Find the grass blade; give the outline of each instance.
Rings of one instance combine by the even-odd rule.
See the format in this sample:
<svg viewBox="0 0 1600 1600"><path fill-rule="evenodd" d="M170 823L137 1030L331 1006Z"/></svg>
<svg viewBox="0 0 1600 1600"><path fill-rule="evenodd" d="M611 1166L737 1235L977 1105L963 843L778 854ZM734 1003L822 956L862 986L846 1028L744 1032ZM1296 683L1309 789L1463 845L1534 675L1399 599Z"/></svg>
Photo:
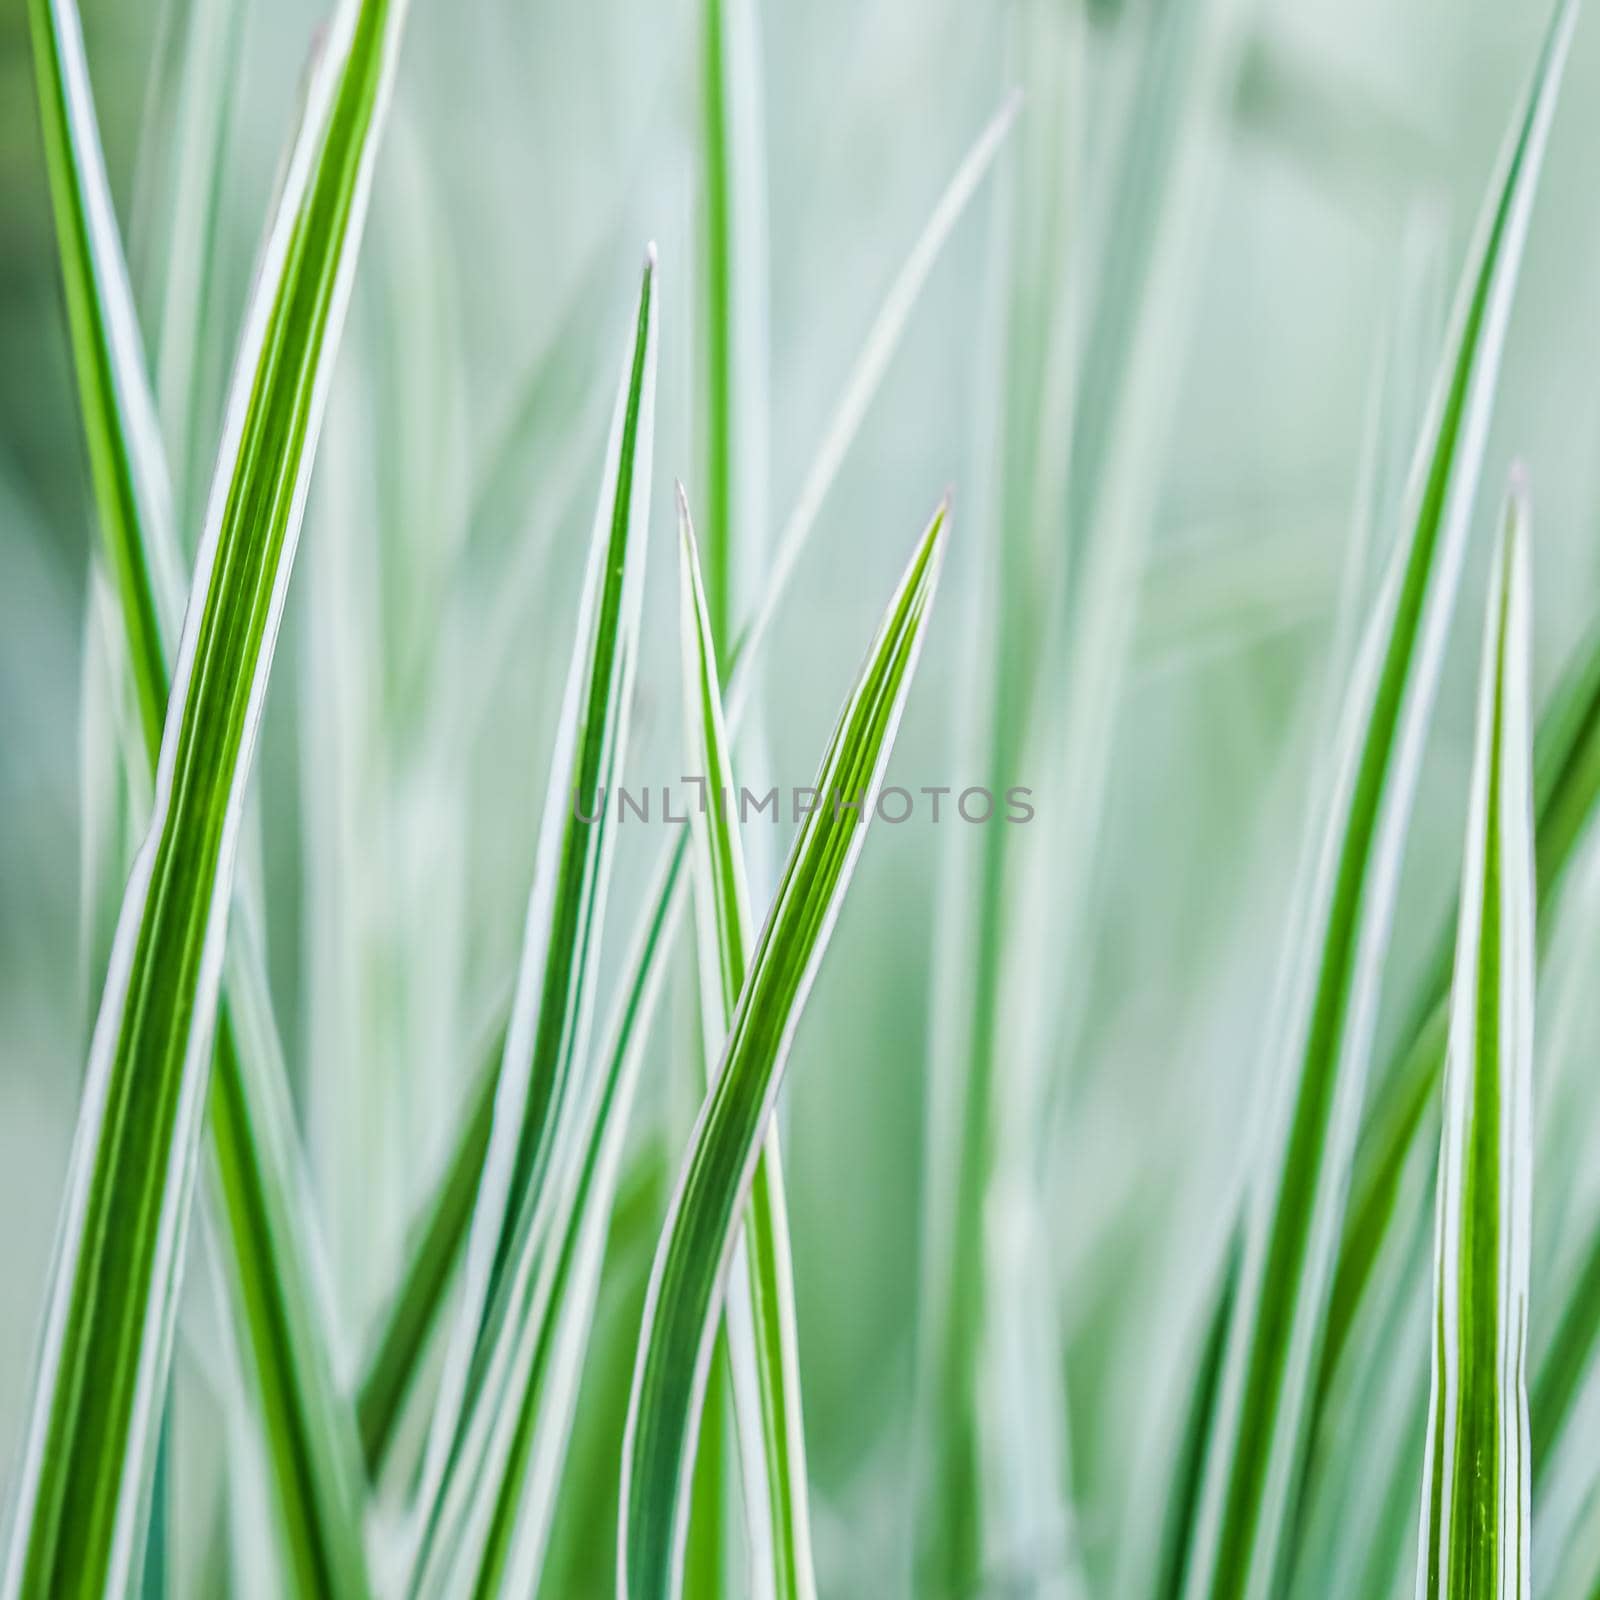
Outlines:
<svg viewBox="0 0 1600 1600"><path fill-rule="evenodd" d="M1445 927L1414 1012L1417 1019L1402 1050L1386 1071L1363 1125L1329 1316L1321 1385L1326 1393L1367 1290L1383 1240L1391 1228L1408 1156L1435 1126L1439 1114L1438 1085L1444 1071L1450 976L1449 955L1455 931L1453 922ZM1541 930L1545 927L1568 868L1600 802L1600 626L1577 646L1538 720L1534 758L1536 899ZM1536 1477L1542 1433L1535 1430ZM1600 1256L1597 1252L1595 1282L1600 1285ZM1599 1309L1593 1321L1600 1330Z"/></svg>
<svg viewBox="0 0 1600 1600"><path fill-rule="evenodd" d="M1204 1334L1195 1344L1196 1355L1192 1370L1187 1376L1186 1393L1168 1480L1158 1555L1151 1591L1154 1600L1180 1600L1190 1555L1209 1435L1213 1424L1239 1270L1239 1241L1236 1235L1228 1239L1213 1294L1197 1326Z"/></svg>
<svg viewBox="0 0 1600 1600"><path fill-rule="evenodd" d="M1303 1468L1317 1369L1370 1049L1373 1017L1410 803L1464 549L1520 257L1574 13L1565 3L1557 15L1475 245L1409 501L1411 524L1398 546L1347 697L1306 949L1301 949L1289 1037L1294 1054L1251 1196L1239 1297L1230 1331L1219 1420L1208 1461L1196 1550L1185 1593L1195 1600L1267 1593L1277 1581Z"/></svg>
<svg viewBox="0 0 1600 1600"><path fill-rule="evenodd" d="M776 1118L768 1126L753 1181L742 1256L729 1280L729 1341L752 1341L751 1365L759 1381L754 1417L739 1416L747 1520L764 1523L763 1538L752 1542L770 1549L775 1593L784 1600L807 1600L815 1595L807 1488L792 1263ZM701 802L691 815L698 959L708 1075L715 1073L745 980L754 935L747 875L731 798L736 792L712 630L688 509L680 486L679 502L682 638L688 771L701 779ZM748 1409L749 1398L738 1385L743 1360L735 1358L735 1405Z"/></svg>
<svg viewBox="0 0 1600 1600"><path fill-rule="evenodd" d="M652 1140L642 1153L630 1156L610 1206L604 1273L587 1335L583 1375L553 1517L548 1553L540 1574L540 1593L549 1596L614 1594L618 1471L636 1337L655 1244L671 1178L664 1148Z"/></svg>
<svg viewBox="0 0 1600 1600"><path fill-rule="evenodd" d="M726 663L729 725L738 725L753 681L752 669L814 533L820 512L901 340L927 278L999 152L1016 116L1017 102L1010 98L986 125L952 177L887 294L851 370L795 506L784 527L760 604L738 637ZM503 1038L499 1037L484 1056L479 1080L434 1187L418 1210L401 1279L369 1344L357 1392L361 1434L369 1469L376 1475L394 1438L410 1375L421 1366L421 1352L438 1315L465 1237L488 1140ZM662 896L678 893L685 850L674 849L662 880ZM655 917L663 908L652 905L645 915Z"/></svg>
<svg viewBox="0 0 1600 1600"><path fill-rule="evenodd" d="M1534 931L1529 712L1529 588L1526 503L1519 484L1513 490L1489 599L1477 724L1477 751L1462 885L1436 1225L1434 1345L1417 1588L1419 1598L1527 1597L1531 1592L1528 1555L1530 1520L1529 1419L1525 1377L1532 1171L1531 1113L1534 989Z"/></svg>
<svg viewBox="0 0 1600 1600"><path fill-rule="evenodd" d="M427 1567L444 1496L449 1495L501 1327L543 1236L551 1205L551 1174L572 1110L579 1069L586 1058L615 837L614 812L604 804L624 774L641 605L653 450L657 329L657 273L653 247L643 269L637 310L618 390L579 621L548 784L518 977L503 1062L496 1082L492 1132L470 1227L463 1296L454 1325L424 1467L422 1565Z"/></svg>
<svg viewBox="0 0 1600 1600"><path fill-rule="evenodd" d="M376 142L398 44L403 3L342 8L319 71L314 114L301 131L248 320L162 739L151 828L128 889L91 1055L49 1297L33 1410L22 1457L4 1594L122 1592L136 1563L171 1342L243 797L331 364L351 281ZM80 188L70 152L94 147L77 17L62 0L33 7L41 99L60 139L52 179L74 248L66 253L79 367L95 382L90 430L101 498L122 509L138 505L109 420L127 410L143 470L154 457L147 396L130 404L123 382L139 369L136 345L113 352L98 303L82 303L105 262L90 243L112 237L103 185ZM131 598L135 652L159 661L162 641L151 581L139 582L132 558L144 547L128 533L118 583ZM142 694L159 721L163 709L151 683ZM128 340L132 320L111 324L110 339Z"/></svg>
<svg viewBox="0 0 1600 1600"><path fill-rule="evenodd" d="M625 1438L619 1540L619 1592L643 1600L675 1595L679 1591L687 1517L686 1489L721 1294L791 1041L861 849L914 670L943 551L948 514L941 506L919 543L837 726L814 786L822 804L806 817L791 852L734 1015L715 1087L702 1109L652 1268Z"/></svg>

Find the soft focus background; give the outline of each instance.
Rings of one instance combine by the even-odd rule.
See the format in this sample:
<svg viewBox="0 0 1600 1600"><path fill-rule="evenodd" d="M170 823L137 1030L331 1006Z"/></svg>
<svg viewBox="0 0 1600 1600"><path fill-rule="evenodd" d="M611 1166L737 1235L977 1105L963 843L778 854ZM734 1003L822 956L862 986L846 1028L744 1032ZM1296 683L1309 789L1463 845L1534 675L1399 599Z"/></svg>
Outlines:
<svg viewBox="0 0 1600 1600"><path fill-rule="evenodd" d="M1083 1560L1107 1577L1136 1531L1133 1487L1239 1173L1314 761L1326 666L1359 506L1370 396L1423 387L1473 217L1545 24L1544 6L1492 0L1263 0L1247 8L1237 77L1178 131L1191 213L1138 314L1158 330L1116 503L1139 528L1104 602L1126 626L1105 684L1106 729L1062 758L1019 739L1013 781L1037 790L1038 820L1009 839L1017 862L1078 908L1020 930L1051 1004L1038 1057L1048 1085L1040 1236L1059 1330ZM405 1218L466 1079L475 1029L513 968L609 403L644 242L661 248L664 320L655 530L633 775L658 784L680 772L672 478L696 494L700 244L696 6L631 0L416 0L257 767L271 964L280 1018L305 1109L337 1296L352 1345L388 1281ZM83 721L91 505L67 347L23 6L0 11L0 1234L0 1460L14 1454L84 1054L99 909L81 892L105 789ZM938 884L961 825L875 832L791 1063L786 1153L823 1591L875 1596L898 1570L916 1446L911 1424ZM1010 87L1040 68L1007 48L1012 5L954 0L775 0L760 7L770 261L770 520L787 514L874 310L956 164ZM937 496L954 486L956 540L893 771L905 786L974 782L958 737L983 584L1017 515L996 511L986 270L1002 184L990 180L952 239L832 496L769 656L766 764L778 783L806 783L882 602ZM1581 20L1519 295L1478 518L1486 531L1514 455L1528 463L1534 498L1536 692L1600 605L1600 194L1600 17ZM159 347L179 179L164 94L173 46L157 4L82 0L89 59L149 348ZM241 90L228 108L221 250L198 358L221 381L319 7L246 3ZM1078 173L1057 188L1006 177L1015 220L1060 234L1063 277L1110 233L1139 47L1160 0L1057 1L1088 39L1070 114ZM1388 1009L1425 953L1460 859L1486 538L1474 542L1408 854ZM1581 980L1557 1030L1542 990L1540 1083L1593 1059ZM178 476L191 515L209 464L214 417L196 416ZM1022 168L1061 106L1030 92L1006 159ZM614 930L620 944L654 838L625 840ZM1596 910L1582 866L1559 936L1580 942ZM646 1114L682 1127L666 1070ZM1089 349L1104 280L1073 302ZM1039 706L1069 716L1069 685L1043 675ZM1588 1094L1564 1131L1581 1144L1600 1105ZM788 829L755 846L769 885ZM178 1361L203 1363L203 1306ZM450 729L448 763L423 729Z"/></svg>

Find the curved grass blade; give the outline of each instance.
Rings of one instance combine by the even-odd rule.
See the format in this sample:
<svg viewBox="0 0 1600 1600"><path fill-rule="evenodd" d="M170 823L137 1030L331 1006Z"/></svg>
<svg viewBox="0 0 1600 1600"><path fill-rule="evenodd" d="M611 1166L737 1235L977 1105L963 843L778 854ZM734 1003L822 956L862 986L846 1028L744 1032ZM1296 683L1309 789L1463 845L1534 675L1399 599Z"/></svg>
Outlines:
<svg viewBox="0 0 1600 1600"><path fill-rule="evenodd" d="M927 278L1006 139L1018 110L1011 96L988 122L952 177L881 305L850 373L794 509L784 526L762 600L725 660L729 725L738 725L752 682L752 669L816 529L818 517L899 344ZM395 1434L410 1376L420 1367L422 1350L439 1313L460 1254L487 1146L503 1037L483 1057L479 1083L433 1189L418 1210L412 1237L416 1240L390 1304L370 1343L358 1389L358 1413L369 1472L378 1474ZM686 853L681 843L672 849L662 882L662 896L677 894Z"/></svg>
<svg viewBox="0 0 1600 1600"><path fill-rule="evenodd" d="M618 1593L638 1600L674 1596L680 1591L687 1508L686 1489L722 1290L789 1049L862 845L914 670L944 548L948 514L942 505L921 539L837 725L814 786L821 803L804 821L789 857L734 1015L715 1087L702 1109L656 1255L641 1333L624 1445Z"/></svg>
<svg viewBox="0 0 1600 1600"><path fill-rule="evenodd" d="M35 1398L18 1478L13 1538L1 1591L8 1595L122 1593L142 1544L158 1407L164 1395L245 785L295 545L329 371L348 294L404 7L375 0L339 11L271 233L242 347L162 739L150 831L128 888L91 1055L47 1308ZM108 481L103 500L122 509L139 504L109 420L126 414L148 423L148 398L130 405L124 383L139 366L129 324L103 322L89 294L105 264L92 245L113 237L103 186L79 187L75 162L94 141L77 19L64 0L35 0L40 96L59 139L52 180L72 245L69 278L75 345L95 398L90 427L97 482ZM135 653L159 661L162 642L152 583L132 566L139 536L128 534L119 582L131 593ZM162 708L151 683L142 694L159 721ZM145 464L154 452L142 429L135 437Z"/></svg>
<svg viewBox="0 0 1600 1600"><path fill-rule="evenodd" d="M653 246L644 265L635 318L618 390L579 620L548 784L516 990L495 1097L491 1135L470 1226L463 1286L430 1435L419 1500L424 1516L420 1569L427 1567L443 1500L451 1486L508 1309L539 1245L551 1207L551 1176L571 1118L579 1070L587 1056L615 833L615 810L607 805L624 772L642 595L653 449L657 334L657 272Z"/></svg>
<svg viewBox="0 0 1600 1600"><path fill-rule="evenodd" d="M1410 803L1468 530L1518 267L1574 14L1571 4L1559 8L1472 254L1409 500L1411 525L1400 541L1347 696L1310 928L1316 939L1299 952L1291 1037L1295 1054L1256 1177L1246 1225L1246 1253L1225 1368L1221 1410L1208 1461L1196 1547L1185 1592L1193 1600L1267 1594L1277 1581L1303 1468L1320 1351L1367 1067L1375 1006Z"/></svg>
<svg viewBox="0 0 1600 1600"><path fill-rule="evenodd" d="M1437 1204L1433 1366L1424 1470L1417 1592L1419 1600L1524 1600L1531 1593L1529 1423L1525 1378L1532 1172L1531 1114L1534 990L1534 896L1529 723L1529 589L1526 502L1516 484L1502 534L1488 606L1477 722L1477 751L1462 884Z"/></svg>
<svg viewBox="0 0 1600 1600"><path fill-rule="evenodd" d="M728 1293L729 1342L751 1346L732 1361L750 1541L771 1564L773 1592L784 1600L814 1600L816 1586L812 1559L791 1252L776 1118L770 1119L752 1186L741 1261L736 1259ZM688 770L701 782L700 804L691 814L698 959L708 1076L716 1071L744 983L754 935L747 876L731 798L736 792L712 630L687 503L678 490L682 642ZM752 1397L739 1384L747 1360L759 1383Z"/></svg>
<svg viewBox="0 0 1600 1600"><path fill-rule="evenodd" d="M1417 1019L1400 1054L1389 1066L1363 1124L1330 1309L1320 1388L1326 1393L1364 1298L1384 1238L1390 1230L1408 1156L1436 1125L1439 1109L1437 1089L1444 1070L1451 950L1455 930L1453 920L1445 927L1414 1013ZM1595 626L1575 650L1540 717L1534 747L1536 897L1541 931L1545 928L1570 862L1600 803L1600 626ZM1535 1428L1535 1477L1538 1474L1543 1429ZM1600 1330L1600 1301L1596 1301L1589 1340ZM1593 1282L1600 1287L1600 1248L1596 1248ZM1564 1338L1559 1348L1576 1349Z"/></svg>

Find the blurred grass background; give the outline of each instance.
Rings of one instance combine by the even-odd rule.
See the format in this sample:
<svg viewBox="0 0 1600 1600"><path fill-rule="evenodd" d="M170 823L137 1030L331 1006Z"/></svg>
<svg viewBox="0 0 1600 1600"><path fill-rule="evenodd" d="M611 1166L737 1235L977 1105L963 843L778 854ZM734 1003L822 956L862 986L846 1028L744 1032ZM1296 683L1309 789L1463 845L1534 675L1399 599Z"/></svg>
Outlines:
<svg viewBox="0 0 1600 1600"><path fill-rule="evenodd" d="M1491 0L1262 0L1222 140L1222 188L1195 274L1193 327L1168 364L1176 401L1138 609L1092 901L1093 969L1049 1171L1082 1537L1092 1571L1112 1565L1152 1372L1187 1314L1174 1270L1214 1240L1237 1166L1314 754L1296 730L1316 700L1355 503L1364 409L1386 324L1420 256L1447 285L1545 19L1543 8ZM417 0L258 769L272 971L289 1054L313 1097L319 984L329 982L308 909L301 842L314 765L348 757L360 783L371 753L306 735L307 708L351 692L400 729L422 691L407 650L462 595L469 641L497 600L510 627L490 692L474 691L459 809L442 822L425 785L401 819L355 845L351 896L423 931L407 944L450 968L440 1012L369 1041L376 1083L429 1081L445 1103L469 1075L448 1053L513 966L614 367L638 245L660 240L664 299L657 528L665 530L673 475L695 492L696 7ZM0 13L0 1135L0 1452L13 1454L82 1067L85 997L79 926L80 692L91 511L58 282L23 9ZM907 1468L935 877L950 827L915 823L870 849L797 1047L786 1149L819 1552L829 1592L870 1594L892 1555ZM877 302L951 170L1007 87L1003 6L956 0L781 0L762 7L771 246L771 509L782 520ZM961 511L975 468L987 191L939 268L834 494L773 648L767 686L773 777L805 783L856 654L929 504L953 484L957 519L946 589L895 763L896 782L963 785L952 730L976 566L993 555ZM1513 454L1528 461L1535 497L1536 694L1599 601L1600 243L1592 155L1600 136L1600 28L1581 24L1519 295L1480 517ZM318 7L249 4L227 166L221 325L236 323ZM159 7L84 0L85 33L112 177L152 344L163 255L160 226L132 226L147 94L162 51ZM1458 626L1412 834L1393 967L1421 961L1459 856L1470 755L1474 628ZM634 778L677 777L675 577L661 537L650 581ZM355 584L437 571L368 615L332 612L373 685L320 671L312 589L342 547ZM1160 0L1099 0L1085 110L1090 157L1116 120L1128 43ZM372 1203L375 1259L345 1259L329 1225L340 1300L355 1326L370 1306L417 1172L403 1163ZM554 347L559 380L462 547L455 541L539 352ZM400 1143L426 1156L439 1119L423 1099ZM379 975L375 1013L404 1005L415 971ZM1459 614L1476 616L1488 563L1478 541ZM495 577L520 552L533 582L511 591ZM647 852L624 842L623 883L636 885ZM1029 851L1061 798L1041 790ZM391 564L396 540L430 557Z"/></svg>

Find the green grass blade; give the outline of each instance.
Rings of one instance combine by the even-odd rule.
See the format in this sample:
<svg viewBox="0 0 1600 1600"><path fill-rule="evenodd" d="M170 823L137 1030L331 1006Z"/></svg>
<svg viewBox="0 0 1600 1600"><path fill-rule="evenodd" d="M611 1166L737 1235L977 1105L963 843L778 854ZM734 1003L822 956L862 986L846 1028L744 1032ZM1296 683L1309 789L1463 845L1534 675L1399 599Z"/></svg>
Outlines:
<svg viewBox="0 0 1600 1600"><path fill-rule="evenodd" d="M814 785L822 803L802 823L757 947L729 1033L715 1087L702 1109L658 1249L641 1333L624 1447L618 1590L640 1600L676 1595L681 1583L687 1504L686 1489L723 1285L777 1096L785 1059L865 836L918 655L927 608L936 586L948 517L942 506L919 543L837 726Z"/></svg>
<svg viewBox="0 0 1600 1600"><path fill-rule="evenodd" d="M1417 1588L1418 1599L1502 1600L1531 1594L1529 1422L1525 1377L1532 1173L1531 1118L1534 988L1534 894L1528 689L1530 645L1527 510L1520 486L1514 486L1490 591L1477 721L1477 751L1462 882L1436 1222L1434 1343Z"/></svg>
<svg viewBox="0 0 1600 1600"><path fill-rule="evenodd" d="M762 1539L751 1542L770 1552L775 1593L785 1600L808 1600L815 1595L800 1390L799 1359L791 1254L776 1118L769 1123L753 1182L741 1261L729 1281L729 1341L753 1342L752 1367L758 1379L755 1417L739 1416L747 1521L763 1523ZM743 985L755 934L747 877L732 796L737 795L708 604L701 580L688 506L679 487L681 618L688 772L701 780L701 802L691 815L701 1013L709 1075L716 1070ZM735 1406L749 1407L739 1382L742 1362L735 1360Z"/></svg>
<svg viewBox="0 0 1600 1600"><path fill-rule="evenodd" d="M1372 1023L1409 808L1465 544L1520 257L1574 13L1564 4L1557 13L1525 110L1520 114L1469 265L1410 500L1411 524L1397 549L1347 697L1307 946L1300 952L1289 1038L1293 1062L1261 1157L1248 1214L1244 1264L1186 1594L1193 1600L1264 1594L1277 1582L1303 1467L1317 1369L1370 1049Z"/></svg>
<svg viewBox="0 0 1600 1600"><path fill-rule="evenodd" d="M137 830L148 809L149 771L116 600L102 555L91 558L85 607L83 673L80 698L80 888L79 965L83 983L84 1035L86 1047L109 961L127 868L138 846Z"/></svg>
<svg viewBox="0 0 1600 1600"><path fill-rule="evenodd" d="M116 1594L127 1586L142 1542L157 1415L165 1387L243 797L331 364L349 288L404 6L377 3L341 9L319 72L314 115L303 128L265 255L245 335L162 739L151 828L127 892L91 1055L45 1320L34 1405L24 1445L3 1593ZM131 558L141 549L135 484L156 450L142 426L135 435L138 465L119 450L112 419L125 413L148 424L148 410L121 387L140 367L127 325L99 320L108 296L89 297L107 258L94 249L113 236L103 185L78 188L78 163L94 142L76 16L62 2L33 8L41 100L58 145L51 176L70 247L64 254L99 497L126 517L119 586L132 593L133 654L161 659L157 589ZM143 695L159 722L163 708L152 683Z"/></svg>
<svg viewBox="0 0 1600 1600"><path fill-rule="evenodd" d="M737 638L728 662L727 707L730 725L738 727L753 681L752 670L814 533L820 512L903 336L927 278L999 152L1016 116L1015 100L1009 100L987 124L955 172L887 294L846 381L794 509L786 523L761 602ZM358 1410L369 1469L376 1474L394 1436L410 1375L415 1372L457 1263L482 1167L503 1040L487 1051L476 1090L436 1182L418 1211L401 1280L368 1346L358 1390ZM662 895L676 894L686 853L677 847L663 882Z"/></svg>
<svg viewBox="0 0 1600 1600"><path fill-rule="evenodd" d="M615 406L582 603L549 780L505 1054L497 1079L491 1137L470 1226L464 1281L430 1436L419 1502L426 1512L425 1553L458 1459L517 1280L538 1246L550 1207L551 1177L587 1057L608 888L616 840L615 809L604 804L623 778L641 609L653 451L657 336L657 271L653 247L645 264Z"/></svg>
<svg viewBox="0 0 1600 1600"><path fill-rule="evenodd" d="M102 547L127 633L141 730L149 744L158 745L165 721L168 651L177 631L184 589L165 460L99 138L76 5L70 0L30 0L29 12L43 133L73 353Z"/></svg>

